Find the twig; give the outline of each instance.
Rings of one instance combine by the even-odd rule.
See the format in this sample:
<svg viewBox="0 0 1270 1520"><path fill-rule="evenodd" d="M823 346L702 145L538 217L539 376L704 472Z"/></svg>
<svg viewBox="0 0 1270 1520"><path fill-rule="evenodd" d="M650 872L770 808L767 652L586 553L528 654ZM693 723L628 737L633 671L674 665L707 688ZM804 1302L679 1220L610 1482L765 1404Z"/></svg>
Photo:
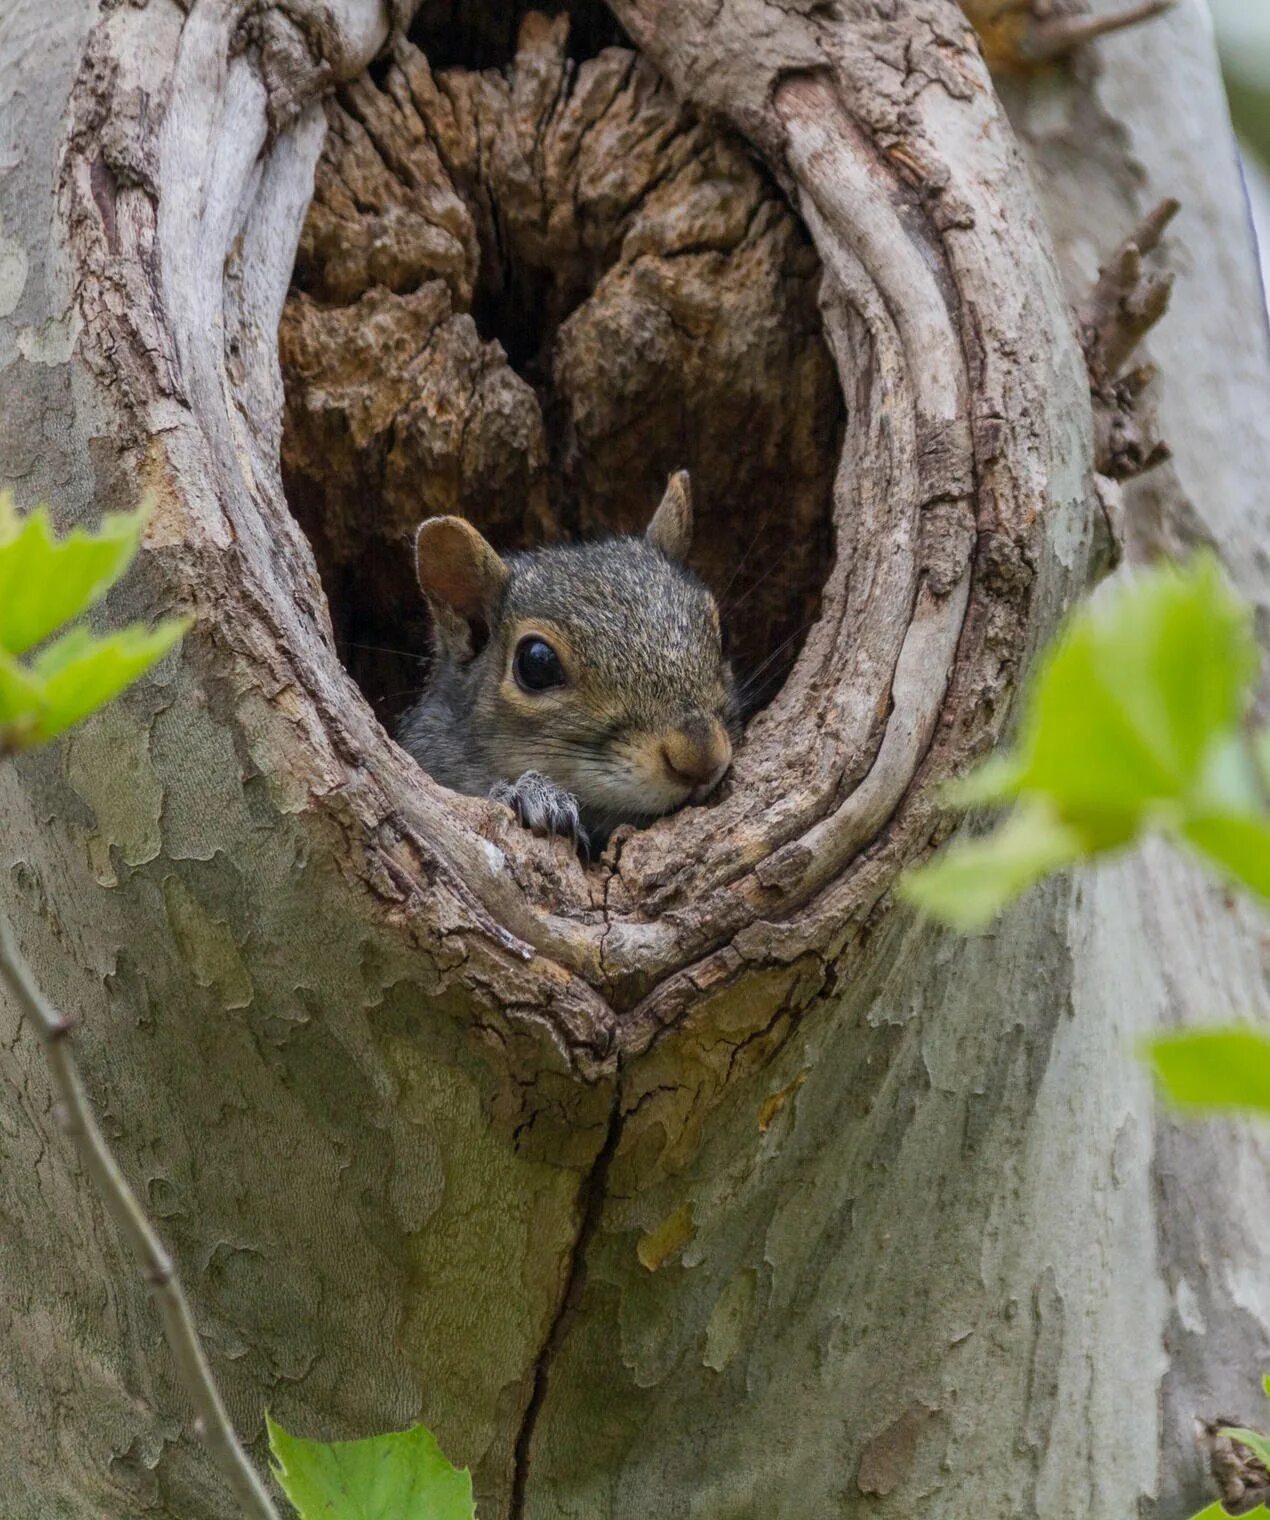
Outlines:
<svg viewBox="0 0 1270 1520"><path fill-rule="evenodd" d="M1037 63L1054 61L1099 38L1157 17L1172 9L1176 0L1146 0L1119 12L1100 16L1080 15L1060 15L1036 23L1028 36L1026 50L1030 60Z"/></svg>
<svg viewBox="0 0 1270 1520"><path fill-rule="evenodd" d="M177 1371L195 1409L195 1428L223 1472L249 1520L279 1520L279 1515L232 1428L197 1334L186 1299L170 1257L119 1168L92 1113L68 1039L75 1021L59 1015L43 996L18 949L8 923L0 915L0 976L13 992L19 1008L33 1024L45 1053L55 1095L54 1110L59 1128L72 1140L111 1217L124 1237L155 1300Z"/></svg>
<svg viewBox="0 0 1270 1520"><path fill-rule="evenodd" d="M1156 373L1148 363L1124 370L1143 337L1160 319L1168 305L1173 283L1171 274L1154 274L1144 267L1144 256L1154 253L1179 206L1173 199L1162 201L1117 248L1077 313L1089 373L1095 420L1096 470L1113 480L1125 480L1143 474L1170 456L1166 445L1157 437L1155 413L1143 395Z"/></svg>

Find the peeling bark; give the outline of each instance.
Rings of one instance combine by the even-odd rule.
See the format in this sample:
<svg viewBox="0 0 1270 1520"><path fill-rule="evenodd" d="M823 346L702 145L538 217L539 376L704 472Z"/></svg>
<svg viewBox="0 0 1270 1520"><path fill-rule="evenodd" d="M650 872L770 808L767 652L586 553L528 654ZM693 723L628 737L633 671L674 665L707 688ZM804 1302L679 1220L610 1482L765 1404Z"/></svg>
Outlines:
<svg viewBox="0 0 1270 1520"><path fill-rule="evenodd" d="M1073 74L1018 84L1009 103L1037 173L1045 219L972 37L951 2L774 6L755 0L614 5L678 172L725 174L795 278L768 286L790 360L820 398L827 351L847 406L829 505L834 547L811 630L782 689L750 727L727 795L625 839L591 871L519 831L490 803L446 795L396 750L343 663L320 569L351 565L350 479L384 490L386 547L410 508L410 485L523 496L521 529L596 510L595 482L534 418L546 371L519 355L538 390L491 354L473 315L492 312L478 175L419 173L437 143L515 141L496 111L477 134L441 130L443 101L502 100L491 75L445 86L402 41L408 6L175 4L45 7L18 0L0 48L0 107L21 126L0 178L0 396L9 417L0 472L79 517L156 492L145 558L110 615L189 605L199 622L179 660L58 750L0 772L0 900L53 999L82 1013L92 1097L173 1248L238 1427L258 1443L262 1407L304 1433L347 1436L423 1418L474 1472L483 1516L595 1517L960 1513L1113 1516L1178 1508L1199 1467L1179 1434L1206 1381L1223 1381L1222 1412L1244 1413L1238 1371L1265 1353L1264 1259L1204 1141L1158 1127L1128 1036L1202 1007L1253 1009L1265 990L1250 925L1161 855L1039 893L982 940L950 940L889 909L896 873L944 830L931 791L1002 732L1022 664L1084 582L1098 522L1090 397L1072 304L1135 219L1140 177L1125 141L1155 108ZM146 1305L53 1132L36 1050L4 1007L0 1277L7 1285L0 1477L19 1510L62 1517L224 1516L227 1500L192 1441ZM1242 417L1253 386L1221 372L1234 346L1204 333L1214 297L1182 275L1196 330L1160 407L1175 459L1129 489L1129 550L1205 534L1240 558L1253 486L1185 397L1195 374ZM304 290L282 323L292 380L344 359L357 379L378 320L391 336L380 414L317 416L314 397L292 387L285 460L311 547L283 493L284 399L276 339L298 250ZM515 434L468 463L451 440L431 455L423 415L394 376L420 346L440 359L421 399L437 406L452 372ZM1157 23L1134 44L1225 139L1211 60L1193 12ZM569 72L547 27L509 105L553 112L557 145L584 86L618 80L616 64ZM587 282L557 293L555 334L641 268L619 216L622 250L586 251ZM1250 256L1229 230L1229 179L1192 262L1230 261L1246 327ZM338 208L337 152L361 153L376 234L360 243ZM810 246L727 133L750 145L800 218L819 263L824 350L805 332ZM348 477L329 490L303 451L333 452L346 429ZM430 4L418 36L452 38L478 22ZM1194 142L1174 154L1189 183L1151 188L1185 195L1208 171ZM551 372L577 429L587 386ZM650 269L668 261L667 229L652 218ZM1243 553L1238 574L1262 595L1264 566ZM810 483L796 508L809 528L822 506ZM825 399L808 428L839 440ZM1220 469L1221 503L1194 487ZM1045 136L1057 98L1068 128Z"/></svg>

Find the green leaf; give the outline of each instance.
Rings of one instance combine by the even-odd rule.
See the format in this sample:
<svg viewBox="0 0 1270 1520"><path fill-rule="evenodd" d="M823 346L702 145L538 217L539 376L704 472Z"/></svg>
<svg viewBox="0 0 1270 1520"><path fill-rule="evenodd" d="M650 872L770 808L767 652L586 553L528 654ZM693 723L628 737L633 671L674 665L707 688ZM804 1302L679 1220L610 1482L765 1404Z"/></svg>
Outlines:
<svg viewBox="0 0 1270 1520"><path fill-rule="evenodd" d="M955 846L923 872L914 873L904 894L934 915L962 928L975 927L1045 873L1081 857L1123 846L1151 827L1187 842L1228 875L1270 899L1270 817L1266 805L1270 742L1264 734L1251 743L1243 728L1257 665L1251 615L1229 588L1214 557L1203 555L1187 566L1162 565L1137 577L1075 613L1035 678L1016 751L991 759L943 791L951 805L969 807L1019 798L1020 809L999 834L971 845Z"/></svg>
<svg viewBox="0 0 1270 1520"><path fill-rule="evenodd" d="M1230 1514L1218 1501L1192 1516L1189 1520L1231 1520Z"/></svg>
<svg viewBox="0 0 1270 1520"><path fill-rule="evenodd" d="M1270 1037L1246 1026L1182 1031L1154 1038L1146 1044L1146 1053L1167 1096L1176 1104L1194 1107L1253 1109L1270 1114Z"/></svg>
<svg viewBox="0 0 1270 1520"><path fill-rule="evenodd" d="M6 493L0 513L0 649L12 655L23 654L93 606L122 575L135 556L149 508L145 503L132 513L107 515L93 531L76 528L60 539L55 536L46 506L19 517Z"/></svg>
<svg viewBox="0 0 1270 1520"><path fill-rule="evenodd" d="M1066 816L1097 820L1109 814L1122 814L1119 829L1159 800L1182 801L1204 780L1213 744L1226 744L1244 715L1257 665L1251 615L1227 587L1215 560L1205 555L1186 568L1160 566L1077 614L1037 678L1034 700L1023 729L1021 789L1047 794Z"/></svg>
<svg viewBox="0 0 1270 1520"><path fill-rule="evenodd" d="M40 653L28 669L39 686L40 706L25 742L40 743L52 739L107 704L154 665L179 641L190 624L187 618L166 619L150 630L138 624L100 638L81 626L71 630Z"/></svg>
<svg viewBox="0 0 1270 1520"><path fill-rule="evenodd" d="M958 808L970 808L1008 801L1017 796L1023 772L1022 762L1017 757L1000 753L990 757L964 776L945 785L941 796L948 806Z"/></svg>
<svg viewBox="0 0 1270 1520"><path fill-rule="evenodd" d="M347 1442L323 1443L297 1439L271 1420L267 1421L271 1447L277 1461L275 1477L303 1520L475 1520L470 1472L452 1467L429 1431L421 1425L407 1431Z"/></svg>
<svg viewBox="0 0 1270 1520"><path fill-rule="evenodd" d="M24 747L43 709L43 685L22 666L0 651L0 756L7 751Z"/></svg>
<svg viewBox="0 0 1270 1520"><path fill-rule="evenodd" d="M1181 834L1221 869L1266 899L1270 899L1270 816L1240 815L1208 815L1189 819L1182 825Z"/></svg>
<svg viewBox="0 0 1270 1520"><path fill-rule="evenodd" d="M957 843L925 866L909 872L900 880L900 895L923 912L964 932L986 925L1004 905L1046 875L1078 859L1086 849L1079 832L1063 822L1045 803L1032 803L1016 809L1004 825L988 838Z"/></svg>

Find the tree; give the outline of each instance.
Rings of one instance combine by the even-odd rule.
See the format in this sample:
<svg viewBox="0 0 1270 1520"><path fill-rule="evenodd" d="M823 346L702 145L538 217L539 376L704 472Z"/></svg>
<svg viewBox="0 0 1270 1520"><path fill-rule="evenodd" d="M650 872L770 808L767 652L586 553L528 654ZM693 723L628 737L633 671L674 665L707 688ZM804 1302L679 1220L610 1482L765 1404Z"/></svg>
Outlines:
<svg viewBox="0 0 1270 1520"><path fill-rule="evenodd" d="M962 943L891 907L896 875L943 830L933 788L1000 736L1022 663L1084 586L1116 492L1095 480L1089 382L1069 306L1148 206L1179 196L1174 312L1156 336L1160 415L1174 458L1125 492L1130 556L1204 539L1264 605L1256 516L1263 470L1264 321L1219 85L1199 7L1186 6L1072 67L1000 82L1030 177L963 19L945 0L886 5L615 4L628 35L694 110L745 138L794 201L826 270L824 326L849 405L833 505L839 552L817 624L781 692L752 727L729 799L633 837L598 876L418 777L340 666L311 550L283 498L276 334L324 132L323 95L366 71L409 5L67 7L56 16L20 0L1 23L0 94L17 135L1 185L3 476L88 518L149 488L158 502L140 569L110 606L121 617L179 605L197 616L173 676L142 688L52 753L3 769L1 905L53 1000L83 1013L87 1084L124 1164L172 1245L239 1430L260 1441L263 1407L303 1434L346 1437L422 1418L473 1472L483 1515L901 1515L934 1498L937 1514L1175 1514L1202 1495L1191 1427L1196 1414L1255 1418L1270 1323L1257 1144L1158 1120L1131 1036L1173 1016L1265 1011L1251 925L1163 854L1038 891L990 936ZM38 1053L7 1007L0 1275L8 1289L1 1470L19 1514L223 1516L224 1489L191 1439L150 1312L51 1126Z"/></svg>

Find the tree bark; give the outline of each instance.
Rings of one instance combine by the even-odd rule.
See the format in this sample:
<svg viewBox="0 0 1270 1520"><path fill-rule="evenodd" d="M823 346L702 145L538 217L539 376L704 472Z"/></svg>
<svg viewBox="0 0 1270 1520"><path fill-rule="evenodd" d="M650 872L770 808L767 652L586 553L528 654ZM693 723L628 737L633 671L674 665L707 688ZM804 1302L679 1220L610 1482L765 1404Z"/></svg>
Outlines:
<svg viewBox="0 0 1270 1520"><path fill-rule="evenodd" d="M1000 734L1021 664L1083 584L1095 523L1088 388L1049 238L1076 293L1149 199L1175 192L1195 208L1172 244L1184 258L1160 404L1176 464L1130 494L1129 543L1137 550L1210 538L1257 598L1267 591L1254 535L1266 347L1219 85L1198 5L1106 49L1105 74L1047 75L1011 91L1049 231L973 43L951 5L614 4L633 40L688 104L750 142L803 216L825 269L822 314L850 412L834 501L837 554L817 623L783 691L748 734L730 796L631 838L591 872L418 776L340 668L312 555L282 497L276 332L323 134L322 95L359 74L408 18L405 4L64 6L16 0L0 23L0 115L18 126L0 170L0 476L82 518L151 488L158 502L141 568L107 609L120 618L182 601L200 618L180 660L57 750L0 771L0 897L50 998L83 1014L84 1064L102 1122L175 1252L238 1427L259 1448L262 1408L304 1435L346 1436L422 1419L475 1475L483 1517L971 1514L1175 1516L1197 1489L1193 1415L1251 1415L1267 1334L1264 1167L1255 1140L1160 1125L1130 1040L1162 1019L1267 1010L1255 927L1161 853L1038 891L986 937L957 941L889 908L895 875L940 829L932 788ZM228 1516L225 1491L191 1438L151 1312L53 1127L35 1041L4 1004L0 1281L6 1284L0 1474L16 1513L42 1516Z"/></svg>

